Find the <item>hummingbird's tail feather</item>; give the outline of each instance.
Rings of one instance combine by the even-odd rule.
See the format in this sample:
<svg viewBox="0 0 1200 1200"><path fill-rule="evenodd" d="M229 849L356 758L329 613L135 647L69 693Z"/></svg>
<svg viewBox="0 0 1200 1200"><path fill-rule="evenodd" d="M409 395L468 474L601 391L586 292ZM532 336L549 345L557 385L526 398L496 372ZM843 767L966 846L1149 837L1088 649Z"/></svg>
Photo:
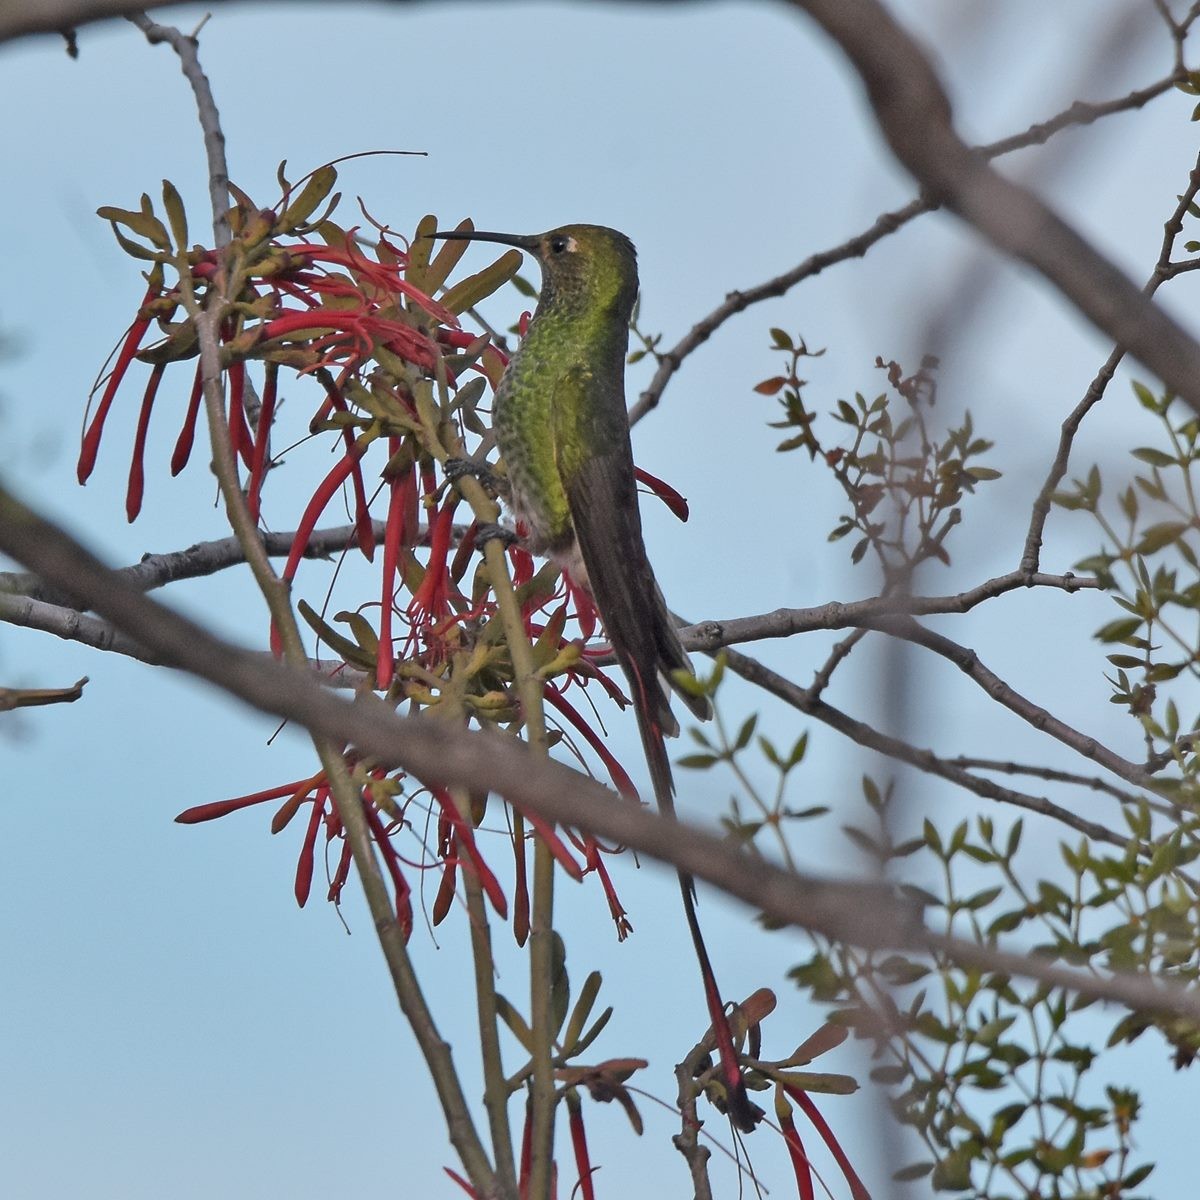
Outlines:
<svg viewBox="0 0 1200 1200"><path fill-rule="evenodd" d="M655 603L654 608L654 640L658 658L660 676L683 702L698 720L710 720L713 715L712 703L707 696L693 694L679 687L671 677L672 672L681 670L690 675L694 673L690 659L683 647L676 627L656 580L654 580ZM676 732L679 727L672 716ZM668 727L664 725L664 732L668 732Z"/></svg>
<svg viewBox="0 0 1200 1200"><path fill-rule="evenodd" d="M687 871L677 871L687 923L700 969L705 996L727 1093L726 1106L729 1117L742 1132L751 1132L764 1114L749 1098L742 1076L725 1007L703 936L696 911L696 891L693 878ZM654 716L653 700L647 693L640 676L633 670L634 704L640 733L658 808L666 819L675 819L673 778L663 732Z"/></svg>

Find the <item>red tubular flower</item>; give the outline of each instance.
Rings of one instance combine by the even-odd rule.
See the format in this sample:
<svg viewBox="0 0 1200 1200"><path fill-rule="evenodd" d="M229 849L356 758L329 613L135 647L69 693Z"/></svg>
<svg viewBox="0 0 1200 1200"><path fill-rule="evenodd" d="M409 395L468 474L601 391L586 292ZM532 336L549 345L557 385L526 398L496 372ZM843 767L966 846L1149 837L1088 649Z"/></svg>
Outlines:
<svg viewBox="0 0 1200 1200"><path fill-rule="evenodd" d="M670 510L681 522L687 522L690 514L688 502L679 492L664 481L642 469L635 467L635 478L649 488Z"/></svg>
<svg viewBox="0 0 1200 1200"><path fill-rule="evenodd" d="M586 722L581 715L566 699L557 685L552 682L547 682L545 688L545 697L552 707L563 714L574 728L580 733L600 758L608 771L611 779L619 792L628 797L637 798L638 792L630 777L599 736Z"/></svg>
<svg viewBox="0 0 1200 1200"><path fill-rule="evenodd" d="M455 1182L461 1187L466 1194L474 1200L480 1200L478 1193L464 1178L449 1167L443 1167L443 1171Z"/></svg>
<svg viewBox="0 0 1200 1200"><path fill-rule="evenodd" d="M784 1089L788 1096L794 1100L817 1131L835 1159L849 1186L853 1200L871 1200L870 1194L853 1168L848 1158L836 1137L807 1092L793 1085L783 1084Z"/></svg>
<svg viewBox="0 0 1200 1200"><path fill-rule="evenodd" d="M456 501L448 499L439 511L431 512L429 517L430 539L429 557L424 576L420 585L409 603L407 611L414 618L421 614L435 619L443 615L448 609L448 553L453 530L453 517Z"/></svg>
<svg viewBox="0 0 1200 1200"><path fill-rule="evenodd" d="M574 1088L566 1092L570 1133L579 1179L579 1192L583 1200L596 1200L592 1182L592 1175L595 1169L591 1165L579 1098Z"/></svg>
<svg viewBox="0 0 1200 1200"><path fill-rule="evenodd" d="M368 446L367 441L355 441L347 452L329 472L314 493L307 505L296 532L283 573L283 578L290 581L294 578L298 565L317 522L337 490L356 469Z"/></svg>
<svg viewBox="0 0 1200 1200"><path fill-rule="evenodd" d="M812 1168L797 1131L791 1113L791 1108L785 1100L778 1100L776 1106L776 1112L796 1178L800 1200L815 1200L815 1194Z"/></svg>
<svg viewBox="0 0 1200 1200"><path fill-rule="evenodd" d="M247 495L247 506L253 520L257 522L260 511L260 496L267 463L267 454L274 417L277 396L278 364L267 363L256 434L251 461Z"/></svg>
<svg viewBox="0 0 1200 1200"><path fill-rule="evenodd" d="M633 927L619 898L602 858L602 849L598 841L590 834L580 834L567 829L568 836L574 845L584 854L585 864L585 875L594 871L599 877L617 930L618 940L623 941L632 932Z"/></svg>
<svg viewBox="0 0 1200 1200"><path fill-rule="evenodd" d="M357 457L351 465L350 475L355 499L355 526L359 547L368 561L372 561L374 552L374 530L369 511L362 474L358 461L365 452L370 439L364 439L362 448L357 451ZM335 386L327 386L327 403L339 412L348 413L348 409L341 392L342 379ZM346 426L341 432L348 454L355 451L356 441L350 428Z"/></svg>
<svg viewBox="0 0 1200 1200"><path fill-rule="evenodd" d="M504 919L507 915L507 903L498 880L480 856L470 821L463 818L449 793L442 789L437 789L435 795L444 817L452 828L452 836L447 840L445 853L449 860L456 846L460 846L479 878L481 886L499 916Z"/></svg>
<svg viewBox="0 0 1200 1200"><path fill-rule="evenodd" d="M584 873L563 842L554 831L553 826L540 817L529 811L524 811L523 815L550 850L552 854L569 876L577 882L582 880Z"/></svg>
<svg viewBox="0 0 1200 1200"><path fill-rule="evenodd" d="M363 807L372 834L391 877L395 893L396 917L406 942L411 933L413 921L411 902L411 890L401 869L400 863L374 804L364 796Z"/></svg>
<svg viewBox="0 0 1200 1200"><path fill-rule="evenodd" d="M139 514L144 494L144 453L150 416L157 391L165 370L165 364L160 363L154 366L145 390L137 424L126 493L126 512L128 521L132 523Z"/></svg>
<svg viewBox="0 0 1200 1200"><path fill-rule="evenodd" d="M229 409L228 420L231 444L234 453L241 458L247 469L253 469L254 439L249 427L244 407L245 373L245 363L240 361L235 361L228 366L229 386Z"/></svg>
<svg viewBox="0 0 1200 1200"><path fill-rule="evenodd" d="M116 393L150 325L150 316L139 315L129 327L95 414L83 437L80 455L77 466L77 477L80 484L85 484L94 469L104 424ZM151 286L143 302L143 307L155 298L157 290Z"/></svg>
<svg viewBox="0 0 1200 1200"><path fill-rule="evenodd" d="M454 329L458 329L459 321L456 315L407 281L398 268L367 258L353 240L355 229L346 230L346 249L317 243L303 243L286 247L289 254L304 258L310 262L326 262L344 266L374 285L379 291L381 299L390 300L395 293L402 293L414 301L437 320Z"/></svg>
<svg viewBox="0 0 1200 1200"><path fill-rule="evenodd" d="M192 389L184 421L171 460L171 474L176 477L188 462L193 445L203 388L202 367L198 364L196 368Z"/></svg>
<svg viewBox="0 0 1200 1200"><path fill-rule="evenodd" d="M314 798L309 822L305 834L297 864L294 883L294 894L299 907L304 907L310 894L315 858L315 849L317 837L325 811L328 794L328 787L321 787Z"/></svg>
<svg viewBox="0 0 1200 1200"><path fill-rule="evenodd" d="M191 824L200 823L219 818L248 807L287 796L292 796L302 789L302 795L314 786L320 776L311 779L296 781L240 797L215 802L189 808L176 816L176 823Z"/></svg>
<svg viewBox="0 0 1200 1200"><path fill-rule="evenodd" d="M446 857L438 890L431 908L431 921L434 926L440 925L449 914L456 891L457 875L457 860Z"/></svg>
<svg viewBox="0 0 1200 1200"><path fill-rule="evenodd" d="M519 1166L518 1190L522 1197L527 1196L532 1163L532 1101L527 1099L525 1121L523 1130Z"/></svg>

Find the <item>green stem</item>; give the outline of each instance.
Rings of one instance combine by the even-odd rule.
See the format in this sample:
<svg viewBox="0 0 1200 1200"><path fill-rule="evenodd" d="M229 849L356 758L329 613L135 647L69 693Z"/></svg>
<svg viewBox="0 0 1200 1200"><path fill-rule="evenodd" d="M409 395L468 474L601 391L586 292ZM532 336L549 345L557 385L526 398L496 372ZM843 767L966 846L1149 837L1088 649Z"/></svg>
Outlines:
<svg viewBox="0 0 1200 1200"><path fill-rule="evenodd" d="M534 842L533 892L530 925L530 1020L532 1037L531 1142L530 1179L526 1200L550 1200L552 1186L555 1118L554 1029L552 1000L553 947L554 861L549 847L540 838ZM546 756L548 749L541 684L519 604L510 578L504 546L495 538L484 545L483 556L512 663L515 685L524 723L526 741L536 754ZM455 485L480 522L498 522L500 509L478 480L466 474ZM425 429L424 447L440 461L450 456L465 457L451 422L443 421L439 429ZM514 812L514 836L521 837L520 815Z"/></svg>
<svg viewBox="0 0 1200 1200"><path fill-rule="evenodd" d="M533 1071L531 1115L531 1162L529 1200L549 1200L551 1193L555 1113L553 1050L552 973L554 874L554 859L548 846L539 838L534 847L533 894L530 933L530 1007ZM503 547L497 539L485 545L485 559L513 664L517 692L523 714L527 741L539 755L548 753L541 689L519 605L509 577Z"/></svg>
<svg viewBox="0 0 1200 1200"><path fill-rule="evenodd" d="M484 1099L493 1146L499 1196L509 1200L517 1200L518 1191L508 1104L510 1094L504 1070L500 1044L494 961L486 902L479 877L472 863L463 857L462 874L470 931L482 1065L485 1083ZM450 789L450 795L461 819L470 822L472 818L470 796L461 789Z"/></svg>

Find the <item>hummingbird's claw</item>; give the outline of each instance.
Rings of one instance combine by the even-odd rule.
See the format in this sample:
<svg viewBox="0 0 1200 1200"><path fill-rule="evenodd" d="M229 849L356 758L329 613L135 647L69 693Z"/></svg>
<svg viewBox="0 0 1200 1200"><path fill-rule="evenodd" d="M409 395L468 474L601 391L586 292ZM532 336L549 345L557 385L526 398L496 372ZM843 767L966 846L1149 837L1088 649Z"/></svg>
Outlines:
<svg viewBox="0 0 1200 1200"><path fill-rule="evenodd" d="M488 541L499 540L507 548L518 543L520 539L511 529L501 524L493 522L484 522L478 524L476 528L476 546L482 548Z"/></svg>
<svg viewBox="0 0 1200 1200"><path fill-rule="evenodd" d="M485 463L477 463L471 459L459 457L450 457L445 460L442 467L443 475L448 482L453 483L462 478L469 476L478 480L483 486L496 493L498 489L498 482L490 467Z"/></svg>

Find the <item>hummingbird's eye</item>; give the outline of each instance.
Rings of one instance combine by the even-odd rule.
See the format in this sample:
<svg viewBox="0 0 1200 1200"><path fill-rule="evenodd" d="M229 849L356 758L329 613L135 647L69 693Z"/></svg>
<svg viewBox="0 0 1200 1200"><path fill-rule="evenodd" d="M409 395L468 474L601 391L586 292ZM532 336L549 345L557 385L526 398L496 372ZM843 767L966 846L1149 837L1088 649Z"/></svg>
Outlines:
<svg viewBox="0 0 1200 1200"><path fill-rule="evenodd" d="M568 236L564 234L559 234L552 237L549 243L551 251L556 254L561 254L572 248L573 240Z"/></svg>

